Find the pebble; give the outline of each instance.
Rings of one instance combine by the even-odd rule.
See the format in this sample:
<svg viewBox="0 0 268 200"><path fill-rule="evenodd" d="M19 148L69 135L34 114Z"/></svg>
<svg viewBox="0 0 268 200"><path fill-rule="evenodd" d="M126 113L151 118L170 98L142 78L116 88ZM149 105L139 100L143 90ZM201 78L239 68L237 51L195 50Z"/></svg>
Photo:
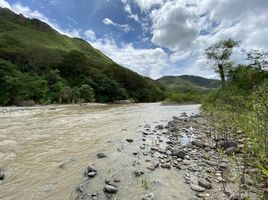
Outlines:
<svg viewBox="0 0 268 200"><path fill-rule="evenodd" d="M107 156L103 153L98 153L97 156L99 158L105 158Z"/></svg>
<svg viewBox="0 0 268 200"><path fill-rule="evenodd" d="M90 177L91 178L96 176L97 172L93 171L88 173L88 177Z"/></svg>
<svg viewBox="0 0 268 200"><path fill-rule="evenodd" d="M134 173L136 177L138 177L144 174L144 171L140 170L135 170Z"/></svg>
<svg viewBox="0 0 268 200"><path fill-rule="evenodd" d="M198 182L199 185L207 189L211 189L212 188L212 184L208 181L207 180L202 178L203 179L199 179Z"/></svg>
<svg viewBox="0 0 268 200"><path fill-rule="evenodd" d="M153 193L149 193L151 194L141 196L141 199L144 200L155 200L155 197Z"/></svg>
<svg viewBox="0 0 268 200"><path fill-rule="evenodd" d="M115 186L106 184L104 188L104 192L111 193L117 193L118 192L118 188Z"/></svg>
<svg viewBox="0 0 268 200"><path fill-rule="evenodd" d="M190 186L192 190L196 191L197 192L203 192L206 190L204 188L196 184L192 183Z"/></svg>

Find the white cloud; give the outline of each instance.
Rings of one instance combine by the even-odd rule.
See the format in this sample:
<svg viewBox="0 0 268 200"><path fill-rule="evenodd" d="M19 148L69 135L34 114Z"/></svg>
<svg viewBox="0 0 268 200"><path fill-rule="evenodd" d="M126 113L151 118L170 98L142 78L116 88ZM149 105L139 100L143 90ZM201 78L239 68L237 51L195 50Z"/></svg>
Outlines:
<svg viewBox="0 0 268 200"><path fill-rule="evenodd" d="M88 29L88 30L84 32L84 34L87 40L92 41L96 41L96 37L95 33L92 29Z"/></svg>
<svg viewBox="0 0 268 200"><path fill-rule="evenodd" d="M199 31L196 21L198 17L193 13L189 12L185 7L181 7L180 3L168 2L160 9L152 11L151 15L152 23L153 21L152 32L153 36L151 40L154 44L164 47L168 48L174 51L179 50L177 49L184 50L190 48L193 42L197 36Z"/></svg>
<svg viewBox="0 0 268 200"><path fill-rule="evenodd" d="M119 29L125 32L128 32L132 29L126 24L119 24L114 22L110 19L109 18L105 18L104 20L103 18L103 23L106 25L110 25L114 26Z"/></svg>
<svg viewBox="0 0 268 200"><path fill-rule="evenodd" d="M178 62L179 61L187 59L191 55L191 51L178 51L170 55L170 61L174 63Z"/></svg>
<svg viewBox="0 0 268 200"><path fill-rule="evenodd" d="M153 6L158 5L162 5L164 2L164 0L135 0L135 1L142 11L146 11L152 8Z"/></svg>
<svg viewBox="0 0 268 200"><path fill-rule="evenodd" d="M124 5L124 9L126 13L127 11L128 15L129 13L128 18L130 18L137 22L140 22L139 18L137 14L133 14L132 10L130 6L130 5L127 0L121 0Z"/></svg>
<svg viewBox="0 0 268 200"><path fill-rule="evenodd" d="M152 37L151 41L158 46L167 48L173 52L170 56L170 61L175 62L183 60L192 61L190 65L186 66L182 65L181 70L191 74L199 74L207 77L216 76L209 67L204 56L204 52L207 47L221 40L232 38L241 41L241 48L259 48L268 50L268 42L267 38L268 32L268 17L267 12L268 8L268 4L267 0L258 0L254 1L248 0L223 0L219 1L215 0L166 0L160 8L150 11L151 20L153 24L151 28ZM235 54L232 58L236 63L240 62L244 63L244 56L235 49ZM199 55L197 57L192 55Z"/></svg>
<svg viewBox="0 0 268 200"><path fill-rule="evenodd" d="M5 8L11 9L11 7L9 3L4 0L0 0L0 7Z"/></svg>

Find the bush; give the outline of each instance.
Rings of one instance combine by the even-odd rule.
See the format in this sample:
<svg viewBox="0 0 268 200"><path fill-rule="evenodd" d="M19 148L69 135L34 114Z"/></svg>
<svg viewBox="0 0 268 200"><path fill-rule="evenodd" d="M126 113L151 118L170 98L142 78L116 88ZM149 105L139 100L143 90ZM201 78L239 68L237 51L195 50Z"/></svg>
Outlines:
<svg viewBox="0 0 268 200"><path fill-rule="evenodd" d="M79 88L79 92L81 100L83 100L85 102L93 102L94 100L94 92L92 88L89 85L85 84L84 84Z"/></svg>

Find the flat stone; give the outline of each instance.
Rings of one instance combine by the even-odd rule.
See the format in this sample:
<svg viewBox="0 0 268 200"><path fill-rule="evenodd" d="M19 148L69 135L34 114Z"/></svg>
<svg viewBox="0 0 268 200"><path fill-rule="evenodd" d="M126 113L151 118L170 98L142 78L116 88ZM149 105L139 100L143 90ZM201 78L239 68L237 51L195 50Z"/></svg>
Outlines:
<svg viewBox="0 0 268 200"><path fill-rule="evenodd" d="M206 146L200 141L194 140L196 141L192 141L192 145L200 148L204 148Z"/></svg>
<svg viewBox="0 0 268 200"><path fill-rule="evenodd" d="M154 128L157 129L161 130L165 128L164 127L163 125L158 125Z"/></svg>
<svg viewBox="0 0 268 200"><path fill-rule="evenodd" d="M145 145L141 145L140 148L141 149L145 149Z"/></svg>
<svg viewBox="0 0 268 200"><path fill-rule="evenodd" d="M186 153L182 150L178 149L172 149L172 156L175 156L179 158L184 159Z"/></svg>
<svg viewBox="0 0 268 200"><path fill-rule="evenodd" d="M92 178L96 176L97 172L93 171L91 172L90 172L86 175L88 175L88 177Z"/></svg>
<svg viewBox="0 0 268 200"><path fill-rule="evenodd" d="M196 184L192 183L190 186L192 190L196 191L197 192L203 192L206 190L204 188Z"/></svg>
<svg viewBox="0 0 268 200"><path fill-rule="evenodd" d="M155 200L155 197L153 193L149 193L151 194L141 196L141 199L144 200Z"/></svg>
<svg viewBox="0 0 268 200"><path fill-rule="evenodd" d="M121 179L117 177L114 177L114 182L121 182Z"/></svg>
<svg viewBox="0 0 268 200"><path fill-rule="evenodd" d="M118 192L118 188L117 187L112 185L108 185L106 184L104 188L104 192L111 193L117 193Z"/></svg>
<svg viewBox="0 0 268 200"><path fill-rule="evenodd" d="M203 179L199 179L198 182L199 185L207 189L211 189L212 188L212 184L208 181L202 178Z"/></svg>
<svg viewBox="0 0 268 200"><path fill-rule="evenodd" d="M152 170L152 171L156 169L155 168L153 164L151 164L147 166L147 169Z"/></svg>
<svg viewBox="0 0 268 200"><path fill-rule="evenodd" d="M107 156L103 153L98 153L97 156L99 158L105 158Z"/></svg>

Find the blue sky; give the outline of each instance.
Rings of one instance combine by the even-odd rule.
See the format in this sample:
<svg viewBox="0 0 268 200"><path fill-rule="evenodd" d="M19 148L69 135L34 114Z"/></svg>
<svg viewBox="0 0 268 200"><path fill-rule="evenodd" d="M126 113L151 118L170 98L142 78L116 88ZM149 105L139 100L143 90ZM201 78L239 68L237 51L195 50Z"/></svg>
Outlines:
<svg viewBox="0 0 268 200"><path fill-rule="evenodd" d="M63 34L73 37L79 37L84 39L120 64L133 70L141 74L155 79L165 75L176 75L189 74L202 76L210 78L218 78L207 62L204 56L204 50L210 45L220 40L229 38L231 37L242 42L241 48L260 48L266 50L268 49L268 43L267 39L268 31L268 15L267 17L268 4L267 0L223 0L219 1L215 0L46 0L0 0L0 6L5 7L31 18L38 18L46 22ZM232 61L240 62L245 58L237 49Z"/></svg>

